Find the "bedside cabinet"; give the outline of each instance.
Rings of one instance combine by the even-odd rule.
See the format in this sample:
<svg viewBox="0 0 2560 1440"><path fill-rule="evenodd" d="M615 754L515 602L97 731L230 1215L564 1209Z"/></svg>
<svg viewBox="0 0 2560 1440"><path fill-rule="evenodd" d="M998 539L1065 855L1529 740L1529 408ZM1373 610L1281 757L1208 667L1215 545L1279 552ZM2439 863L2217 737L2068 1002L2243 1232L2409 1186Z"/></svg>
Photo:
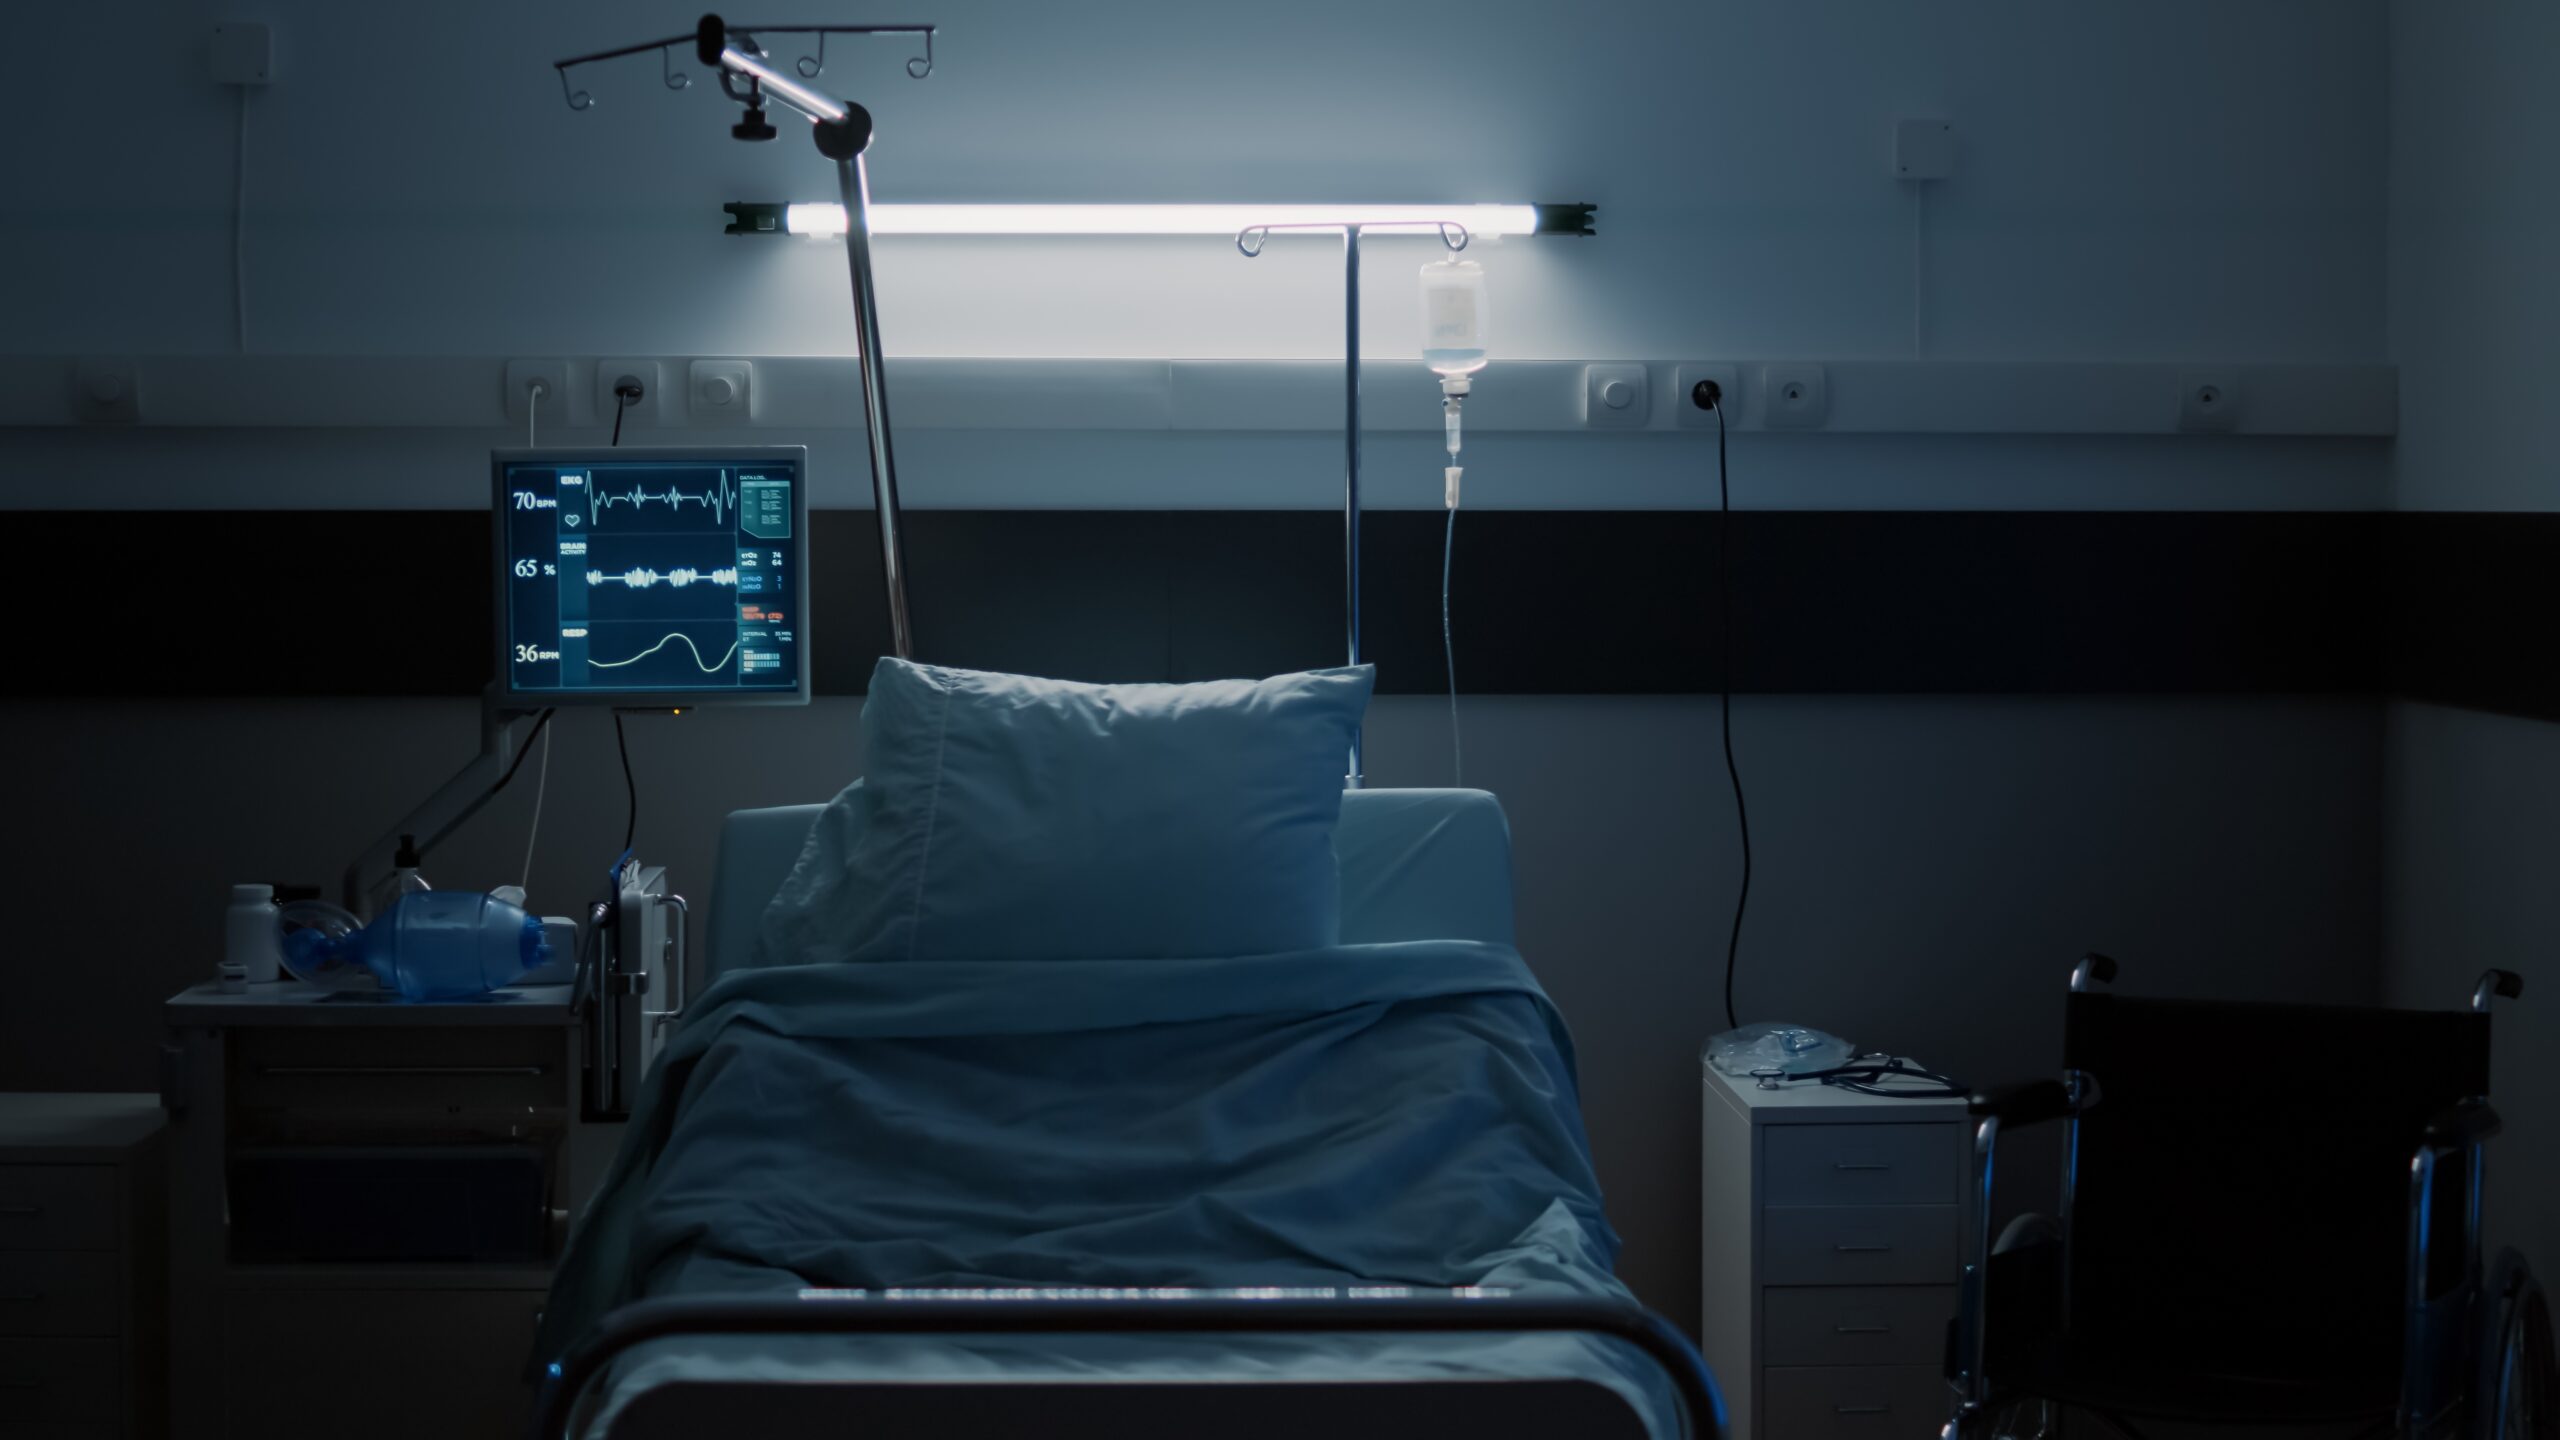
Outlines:
<svg viewBox="0 0 2560 1440"><path fill-rule="evenodd" d="M1811 1083L1762 1090L1752 1078L1724 1076L1703 1064L1701 1347L1729 1401L1732 1440L1924 1440L1937 1434L1954 1402L1941 1372L1946 1324L1957 1308L1969 1149L1962 1098L1883 1098Z"/></svg>
<svg viewBox="0 0 2560 1440"><path fill-rule="evenodd" d="M162 1118L158 1097L150 1094L0 1093L0 1436L66 1440L150 1440L164 1433L165 1314Z"/></svg>
<svg viewBox="0 0 2560 1440"><path fill-rule="evenodd" d="M523 1376L562 1232L599 1180L623 1127L588 1113L582 1027L564 986L511 989L474 1002L401 1004L371 992L335 995L288 981L230 994L201 985L167 1002L166 1105L176 1186L170 1206L173 1430L179 1440L475 1440L521 1434L533 1395Z"/></svg>

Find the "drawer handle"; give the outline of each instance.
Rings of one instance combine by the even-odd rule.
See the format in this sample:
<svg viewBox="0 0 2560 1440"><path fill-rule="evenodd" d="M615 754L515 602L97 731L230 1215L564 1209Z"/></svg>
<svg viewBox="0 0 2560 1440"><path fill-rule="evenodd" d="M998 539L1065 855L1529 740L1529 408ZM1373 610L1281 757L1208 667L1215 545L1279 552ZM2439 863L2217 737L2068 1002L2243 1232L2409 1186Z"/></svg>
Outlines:
<svg viewBox="0 0 2560 1440"><path fill-rule="evenodd" d="M1892 1326L1883 1324L1867 1324L1863 1325L1834 1325L1835 1334L1877 1334L1890 1333Z"/></svg>
<svg viewBox="0 0 2560 1440"><path fill-rule="evenodd" d="M43 1381L0 1380L0 1391L16 1391L29 1392L43 1389Z"/></svg>
<svg viewBox="0 0 2560 1440"><path fill-rule="evenodd" d="M1837 1253L1868 1253L1889 1252L1892 1248L1889 1244L1877 1243L1839 1243L1834 1248Z"/></svg>
<svg viewBox="0 0 2560 1440"><path fill-rule="evenodd" d="M1835 1413L1842 1415L1890 1414L1890 1406L1877 1404L1875 1405L1834 1405Z"/></svg>
<svg viewBox="0 0 2560 1440"><path fill-rule="evenodd" d="M1893 1168L1889 1162L1866 1162L1834 1161L1834 1169L1838 1171L1887 1171Z"/></svg>
<svg viewBox="0 0 2560 1440"><path fill-rule="evenodd" d="M548 1067L540 1065L522 1066L261 1066L259 1073L266 1076L279 1077L409 1076L468 1077L541 1077L547 1073Z"/></svg>
<svg viewBox="0 0 2560 1440"><path fill-rule="evenodd" d="M0 1216L17 1217L31 1217L42 1213L42 1207L38 1205L0 1205Z"/></svg>
<svg viewBox="0 0 2560 1440"><path fill-rule="evenodd" d="M41 1291L0 1293L0 1303L33 1303L42 1301L45 1297L45 1293Z"/></svg>

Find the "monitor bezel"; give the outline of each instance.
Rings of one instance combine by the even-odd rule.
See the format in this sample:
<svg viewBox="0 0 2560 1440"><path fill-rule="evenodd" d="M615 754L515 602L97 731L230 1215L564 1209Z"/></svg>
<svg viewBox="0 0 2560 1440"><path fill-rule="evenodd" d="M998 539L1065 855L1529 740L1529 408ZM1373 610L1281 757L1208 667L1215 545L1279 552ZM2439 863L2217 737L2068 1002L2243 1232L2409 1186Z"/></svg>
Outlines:
<svg viewBox="0 0 2560 1440"><path fill-rule="evenodd" d="M492 450L490 467L491 657L497 677L492 691L506 708L528 711L574 706L599 706L637 710L687 710L703 706L805 705L812 699L815 662L809 593L813 546L808 526L810 485L807 446L800 445L524 447ZM795 688L762 690L519 690L512 680L507 538L508 466L520 464L598 466L634 461L790 465L793 470L793 527L799 558L788 593L795 610L800 662Z"/></svg>

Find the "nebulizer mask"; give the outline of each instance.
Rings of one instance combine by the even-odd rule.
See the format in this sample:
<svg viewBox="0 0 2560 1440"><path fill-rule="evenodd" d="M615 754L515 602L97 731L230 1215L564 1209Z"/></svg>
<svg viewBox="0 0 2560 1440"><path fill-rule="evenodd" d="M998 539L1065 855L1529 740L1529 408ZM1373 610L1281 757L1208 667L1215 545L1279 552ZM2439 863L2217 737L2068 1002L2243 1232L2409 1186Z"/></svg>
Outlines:
<svg viewBox="0 0 2560 1440"><path fill-rule="evenodd" d="M1850 1042L1824 1032L1796 1025L1763 1022L1740 1027L1711 1037L1705 1048L1707 1062L1722 1074L1745 1077L1774 1070L1791 1077L1839 1069L1858 1053Z"/></svg>

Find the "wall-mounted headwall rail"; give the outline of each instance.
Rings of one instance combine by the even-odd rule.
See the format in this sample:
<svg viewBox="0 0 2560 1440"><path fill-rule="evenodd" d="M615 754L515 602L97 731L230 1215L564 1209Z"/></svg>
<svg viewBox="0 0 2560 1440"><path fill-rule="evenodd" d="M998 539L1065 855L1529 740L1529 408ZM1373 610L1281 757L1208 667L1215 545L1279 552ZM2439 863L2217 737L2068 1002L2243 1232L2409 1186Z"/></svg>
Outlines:
<svg viewBox="0 0 2560 1440"><path fill-rule="evenodd" d="M2397 370L2388 364L1649 359L1643 420L1599 414L1589 370L1594 361L1503 359L1478 377L1468 416L1471 430L1551 432L1702 429L1677 387L1683 369L1729 376L1735 427L1878 434L2222 434L2385 438L2397 432ZM541 430L601 428L613 415L597 402L599 366L647 366L658 380L636 419L659 428L861 428L853 358L664 356L636 361L555 356L361 357L316 356L0 357L0 427L119 426L282 428L479 428L523 434L524 398L508 393L509 361L560 367L566 394L546 395L535 412ZM1286 360L891 357L884 366L903 430L1322 431L1342 425L1340 360ZM1437 385L1417 359L1366 360L1363 429L1437 431L1441 424ZM1808 410L1794 387L1808 375L1819 382Z"/></svg>

